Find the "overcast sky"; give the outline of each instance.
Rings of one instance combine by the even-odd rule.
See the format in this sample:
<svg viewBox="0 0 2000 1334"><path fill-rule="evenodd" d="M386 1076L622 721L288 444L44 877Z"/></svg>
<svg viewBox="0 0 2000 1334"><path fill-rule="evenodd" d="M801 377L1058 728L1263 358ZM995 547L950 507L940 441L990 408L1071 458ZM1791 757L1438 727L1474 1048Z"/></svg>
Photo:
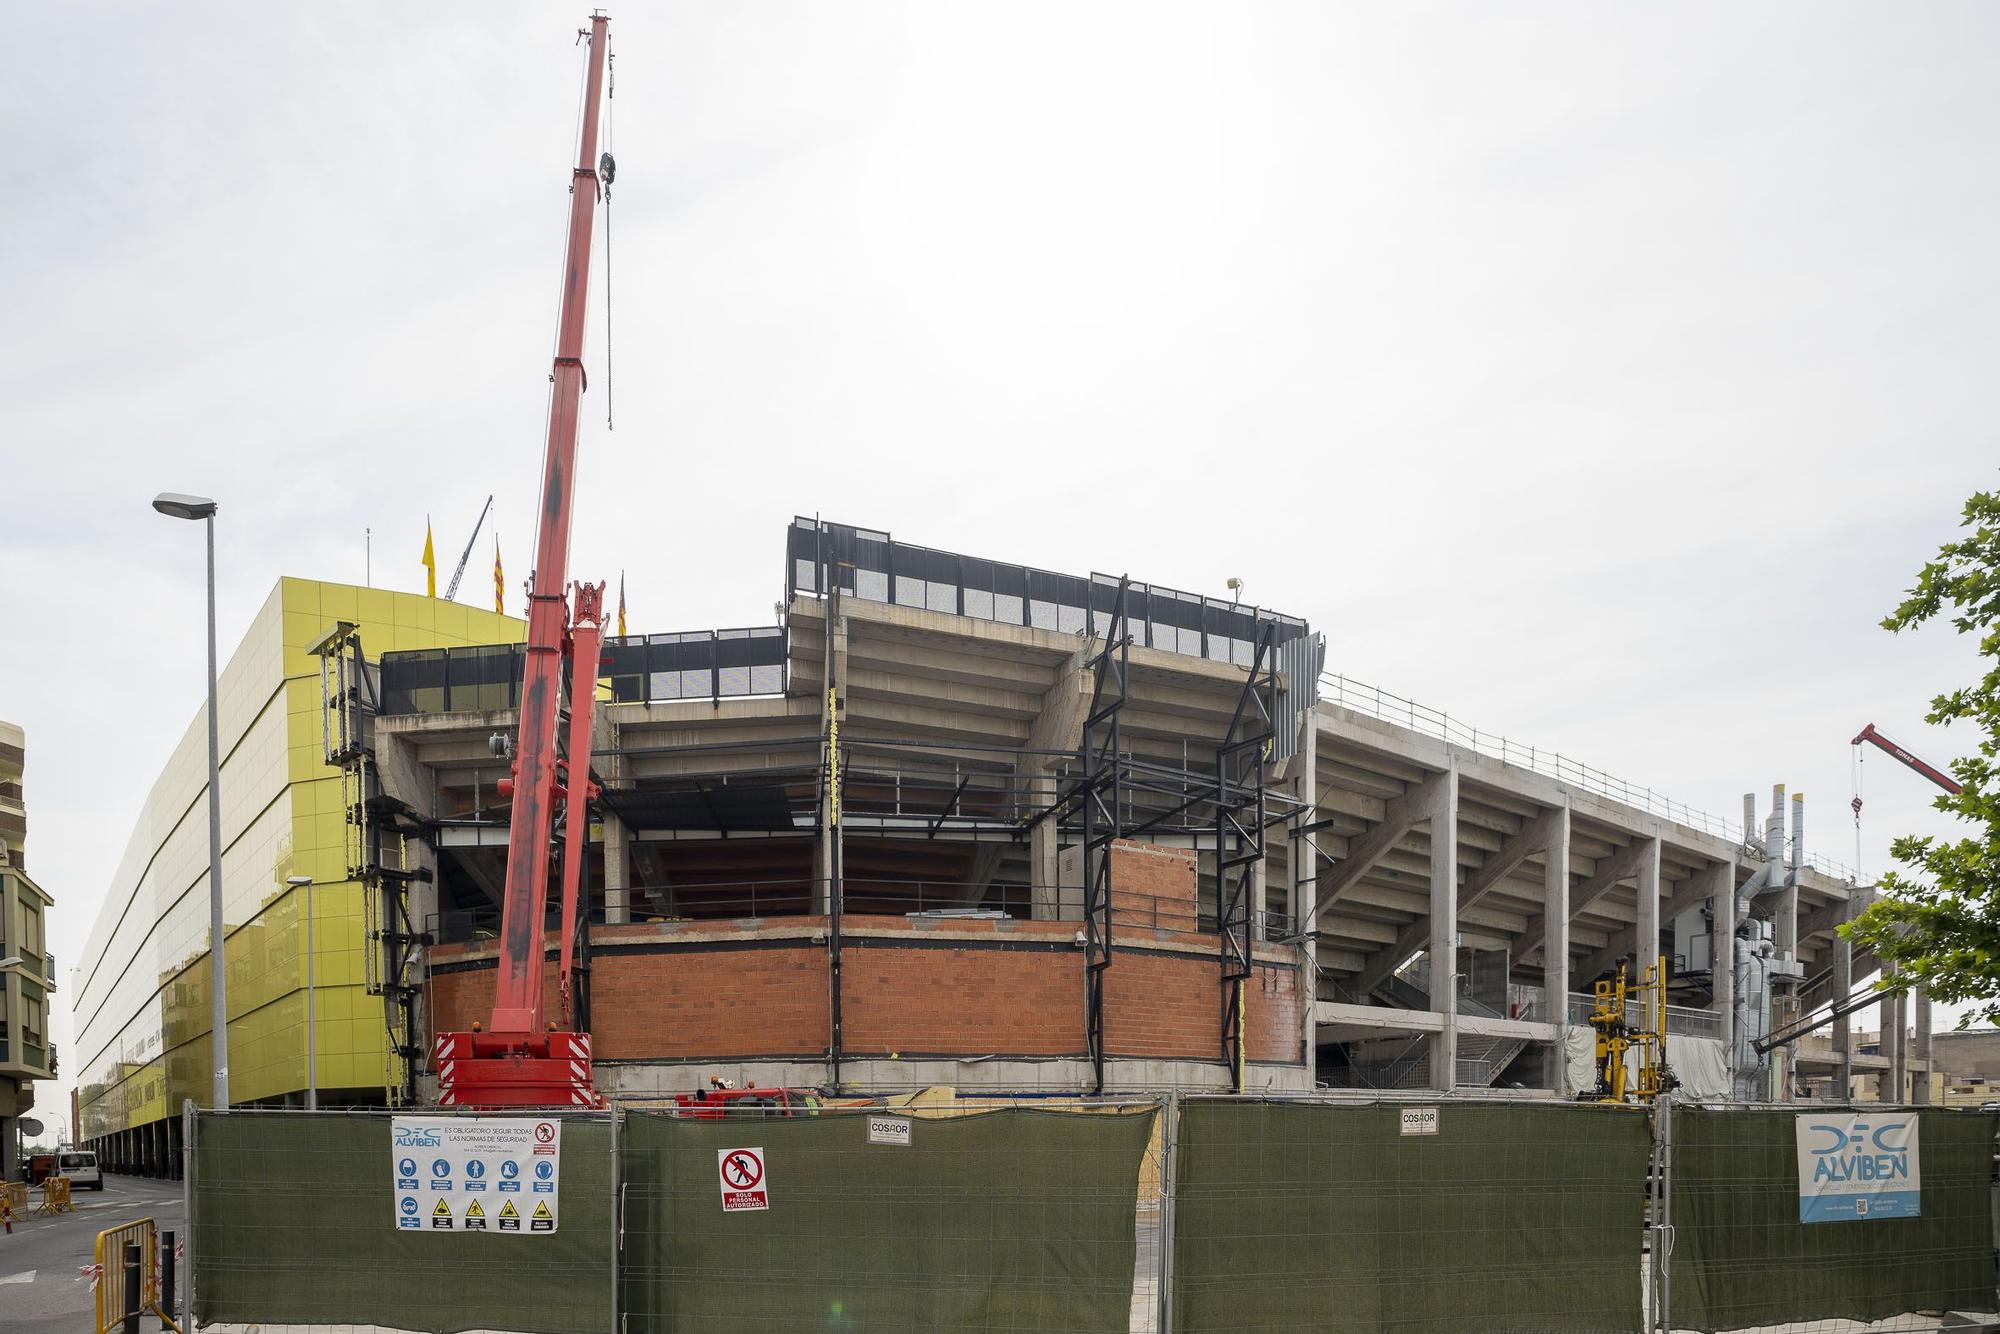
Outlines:
<svg viewBox="0 0 2000 1334"><path fill-rule="evenodd" d="M612 368L607 370L601 233L573 569L627 583L635 632L770 622L787 518L816 512L931 546L1221 593L1226 579L1326 632L1330 667L1726 815L1777 780L1810 794L1813 846L1854 862L1848 738L1869 720L1940 763L1973 742L1921 724L1928 697L1969 677L1973 654L1947 630L1892 637L1875 626L2000 462L1993 401L2000 301L2000 9L1990 4L903 4L672 4L614 12ZM417 590L426 513L447 573L490 491L511 582L525 576L581 70L577 5L51 6L13 12L0 129L0 713L29 731L30 868L59 901L51 948L73 966L146 791L202 695L200 535L147 509L162 488L219 497L225 654L281 572L361 583L369 528L376 584ZM1873 875L1895 832L1944 828L1920 779L1876 757L1859 860ZM486 598L492 546L482 536L464 600Z"/></svg>

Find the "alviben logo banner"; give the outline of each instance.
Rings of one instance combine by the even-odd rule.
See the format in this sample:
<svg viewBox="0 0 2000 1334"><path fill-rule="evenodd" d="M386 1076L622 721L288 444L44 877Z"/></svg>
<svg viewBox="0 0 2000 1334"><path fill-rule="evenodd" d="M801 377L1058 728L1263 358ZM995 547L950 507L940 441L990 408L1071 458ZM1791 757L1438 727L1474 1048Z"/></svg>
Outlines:
<svg viewBox="0 0 2000 1334"><path fill-rule="evenodd" d="M1799 1220L1804 1223L1920 1217L1921 1195L1919 1119L1913 1111L1885 1109L1879 1112L1822 1112L1801 1114L1795 1119L1799 1185Z"/></svg>

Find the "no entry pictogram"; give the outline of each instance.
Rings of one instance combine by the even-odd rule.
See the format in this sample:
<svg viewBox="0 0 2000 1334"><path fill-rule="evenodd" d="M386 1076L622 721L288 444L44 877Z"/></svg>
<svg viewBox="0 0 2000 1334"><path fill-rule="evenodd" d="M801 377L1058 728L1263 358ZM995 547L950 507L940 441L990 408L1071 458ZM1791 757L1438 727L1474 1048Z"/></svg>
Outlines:
<svg viewBox="0 0 2000 1334"><path fill-rule="evenodd" d="M718 1172L723 1212L769 1209L768 1184L763 1150L759 1148L733 1148L718 1150Z"/></svg>

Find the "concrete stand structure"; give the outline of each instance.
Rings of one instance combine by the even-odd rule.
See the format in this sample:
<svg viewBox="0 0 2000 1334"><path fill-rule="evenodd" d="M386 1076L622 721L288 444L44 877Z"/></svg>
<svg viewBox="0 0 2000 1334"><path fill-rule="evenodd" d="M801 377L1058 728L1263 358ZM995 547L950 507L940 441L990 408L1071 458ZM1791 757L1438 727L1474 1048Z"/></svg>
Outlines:
<svg viewBox="0 0 2000 1334"><path fill-rule="evenodd" d="M686 1092L708 1077L877 1090L941 1083L996 1090L1089 1087L1085 865L1078 811L1092 685L1084 665L1105 641L1114 579L1059 576L894 542L885 534L800 520L788 533L789 586L782 626L646 638L609 646L597 741L606 796L593 848L589 955L600 1081L623 1094ZM1128 686L1117 715L1131 772L1121 798L1104 994L1108 1088L1480 1088L1574 1095L1591 982L1665 954L1674 979L1670 1027L1692 1087L1729 1064L1738 926L1756 925L1782 1013L1803 1012L1869 964L1845 958L1833 929L1852 908L1853 886L1778 835L1774 844L1570 761L1464 728L1415 704L1321 671L1321 643L1301 621L1248 609L1136 584ZM470 1022L486 1002L504 826L490 737L512 726L511 702L483 683L508 677L477 650L391 655L381 663L382 711L368 723L386 790L424 837L410 913L427 924L428 1029ZM1239 1001L1228 998L1211 797L1219 745L1252 677L1251 625L1276 625L1271 735L1261 776L1264 845L1251 882L1255 943ZM1775 1098L1830 1064L1808 1054L1795 1073L1752 1071ZM1223 1053L1232 1016L1246 1034L1240 1070ZM837 567L840 595L831 626L821 582Z"/></svg>
<svg viewBox="0 0 2000 1334"><path fill-rule="evenodd" d="M1590 1084L1589 988L1621 966L1670 961L1669 1058L1692 1093L1786 1098L1889 1068L1841 1030L1788 1065L1730 1060L1732 1049L1872 972L1833 932L1863 900L1844 872L1805 853L1798 802L1748 831L1324 670L1324 643L1301 618L1103 575L1073 576L910 545L873 531L798 519L787 528L780 624L607 640L593 724L596 780L572 1023L591 1031L600 1087L627 1097L692 1092L710 1080L881 1093L940 1084L978 1091L1464 1089L1567 1098ZM519 623L428 599L285 580L222 678L226 855L237 1099L277 1106L303 1101L310 1046L322 1103L418 1104L434 1094L431 1035L468 1028L489 1011L509 808L499 793L521 676ZM177 1105L206 1081L198 888L196 722L149 804L84 965L84 1134L112 1159L175 1169ZM315 1036L304 1041L301 899L287 881L314 880Z"/></svg>

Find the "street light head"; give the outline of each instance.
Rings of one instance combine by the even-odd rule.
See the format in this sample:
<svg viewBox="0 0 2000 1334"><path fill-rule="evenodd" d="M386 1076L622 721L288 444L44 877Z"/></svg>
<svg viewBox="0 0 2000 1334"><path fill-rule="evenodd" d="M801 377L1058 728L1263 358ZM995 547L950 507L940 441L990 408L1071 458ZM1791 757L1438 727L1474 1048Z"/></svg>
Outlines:
<svg viewBox="0 0 2000 1334"><path fill-rule="evenodd" d="M308 886L314 883L311 876L287 876L286 884L291 887L298 888Z"/></svg>
<svg viewBox="0 0 2000 1334"><path fill-rule="evenodd" d="M19 967L24 963L24 957L17 954L0 959L0 970L7 970Z"/></svg>
<svg viewBox="0 0 2000 1334"><path fill-rule="evenodd" d="M217 502L208 498L177 493L160 493L152 502L153 508L163 515L182 519L195 520L212 518L218 509Z"/></svg>

